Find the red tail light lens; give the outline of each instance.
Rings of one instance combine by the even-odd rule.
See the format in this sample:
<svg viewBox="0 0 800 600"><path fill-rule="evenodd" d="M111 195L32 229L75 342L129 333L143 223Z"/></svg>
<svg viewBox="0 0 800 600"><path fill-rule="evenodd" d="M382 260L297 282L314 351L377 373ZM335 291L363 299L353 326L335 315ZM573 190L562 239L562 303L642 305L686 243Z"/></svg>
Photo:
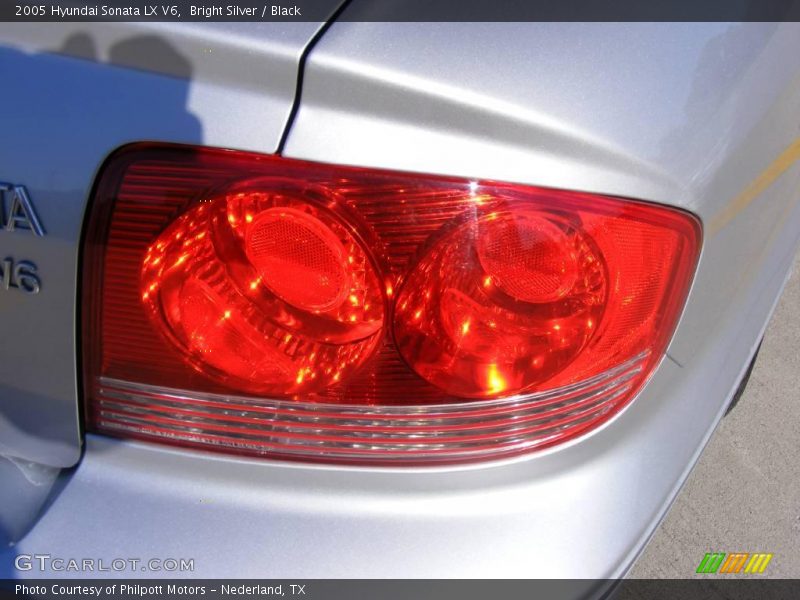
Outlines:
<svg viewBox="0 0 800 600"><path fill-rule="evenodd" d="M481 460L530 451L575 438L608 419L630 401L662 356L684 302L699 250L700 224L690 215L670 208L589 194L334 166L221 150L138 144L114 155L101 177L89 226L84 268L84 342L85 388L90 426L99 431L238 453L345 462L408 464Z"/></svg>

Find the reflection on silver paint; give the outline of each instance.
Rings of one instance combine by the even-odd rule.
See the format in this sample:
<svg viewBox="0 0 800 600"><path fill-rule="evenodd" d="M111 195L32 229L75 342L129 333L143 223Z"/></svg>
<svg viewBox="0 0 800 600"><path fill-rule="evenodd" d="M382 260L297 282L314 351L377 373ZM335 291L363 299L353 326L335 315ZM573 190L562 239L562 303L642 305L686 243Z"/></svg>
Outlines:
<svg viewBox="0 0 800 600"><path fill-rule="evenodd" d="M7 448L0 442L0 548L10 549L14 543L20 540L46 500L58 476L60 469L39 464L6 455ZM0 566L0 576L9 578L7 563L3 562Z"/></svg>
<svg viewBox="0 0 800 600"><path fill-rule="evenodd" d="M36 486L51 486L60 470L58 467L52 467L16 458L12 456L6 457L19 471L30 484Z"/></svg>

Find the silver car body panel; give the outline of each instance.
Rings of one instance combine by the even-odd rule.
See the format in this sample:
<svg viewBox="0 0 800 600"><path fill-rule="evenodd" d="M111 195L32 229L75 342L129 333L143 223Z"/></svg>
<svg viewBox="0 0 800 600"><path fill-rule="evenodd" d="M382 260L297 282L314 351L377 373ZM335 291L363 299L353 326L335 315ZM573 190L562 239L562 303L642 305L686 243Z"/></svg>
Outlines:
<svg viewBox="0 0 800 600"><path fill-rule="evenodd" d="M222 456L88 435L85 455L28 535L0 556L6 564L15 554L45 551L53 556L138 557L162 556L195 558L195 577L611 577L624 575L662 518L713 431L756 348L788 274L800 230L800 109L800 27L796 24L534 24L359 23L336 22L309 54L299 110L288 135L284 154L302 159L521 182L632 197L684 207L702 218L705 244L693 288L669 352L637 398L619 416L581 440L531 456L490 464L430 469L399 469L322 466ZM254 132L236 119L213 144L239 148ZM54 148L52 160L64 160Z"/></svg>

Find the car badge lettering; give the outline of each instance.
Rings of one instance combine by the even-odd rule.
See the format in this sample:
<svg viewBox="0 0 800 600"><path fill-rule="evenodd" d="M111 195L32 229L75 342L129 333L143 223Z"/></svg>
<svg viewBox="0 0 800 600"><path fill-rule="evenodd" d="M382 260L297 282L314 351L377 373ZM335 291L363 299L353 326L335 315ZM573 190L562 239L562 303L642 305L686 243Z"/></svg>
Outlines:
<svg viewBox="0 0 800 600"><path fill-rule="evenodd" d="M22 185L0 182L0 230L8 231L27 230L38 236L44 236L45 232L37 215L27 189Z"/></svg>

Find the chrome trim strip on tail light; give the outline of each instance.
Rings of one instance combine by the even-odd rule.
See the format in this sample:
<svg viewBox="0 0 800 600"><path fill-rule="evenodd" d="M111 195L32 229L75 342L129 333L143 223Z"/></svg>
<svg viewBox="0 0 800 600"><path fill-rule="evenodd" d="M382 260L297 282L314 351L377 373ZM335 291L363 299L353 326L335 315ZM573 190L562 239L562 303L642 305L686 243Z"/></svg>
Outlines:
<svg viewBox="0 0 800 600"><path fill-rule="evenodd" d="M590 428L609 411L629 389L646 362L649 352L644 352L608 371L581 383L546 391L497 400L440 405L399 406L346 406L183 391L168 389L102 377L97 384L97 424L103 428L134 436L159 437L200 445L208 443L251 454L266 454L277 451L284 455L342 460L364 460L409 463L498 458L557 443L561 438Z"/></svg>

